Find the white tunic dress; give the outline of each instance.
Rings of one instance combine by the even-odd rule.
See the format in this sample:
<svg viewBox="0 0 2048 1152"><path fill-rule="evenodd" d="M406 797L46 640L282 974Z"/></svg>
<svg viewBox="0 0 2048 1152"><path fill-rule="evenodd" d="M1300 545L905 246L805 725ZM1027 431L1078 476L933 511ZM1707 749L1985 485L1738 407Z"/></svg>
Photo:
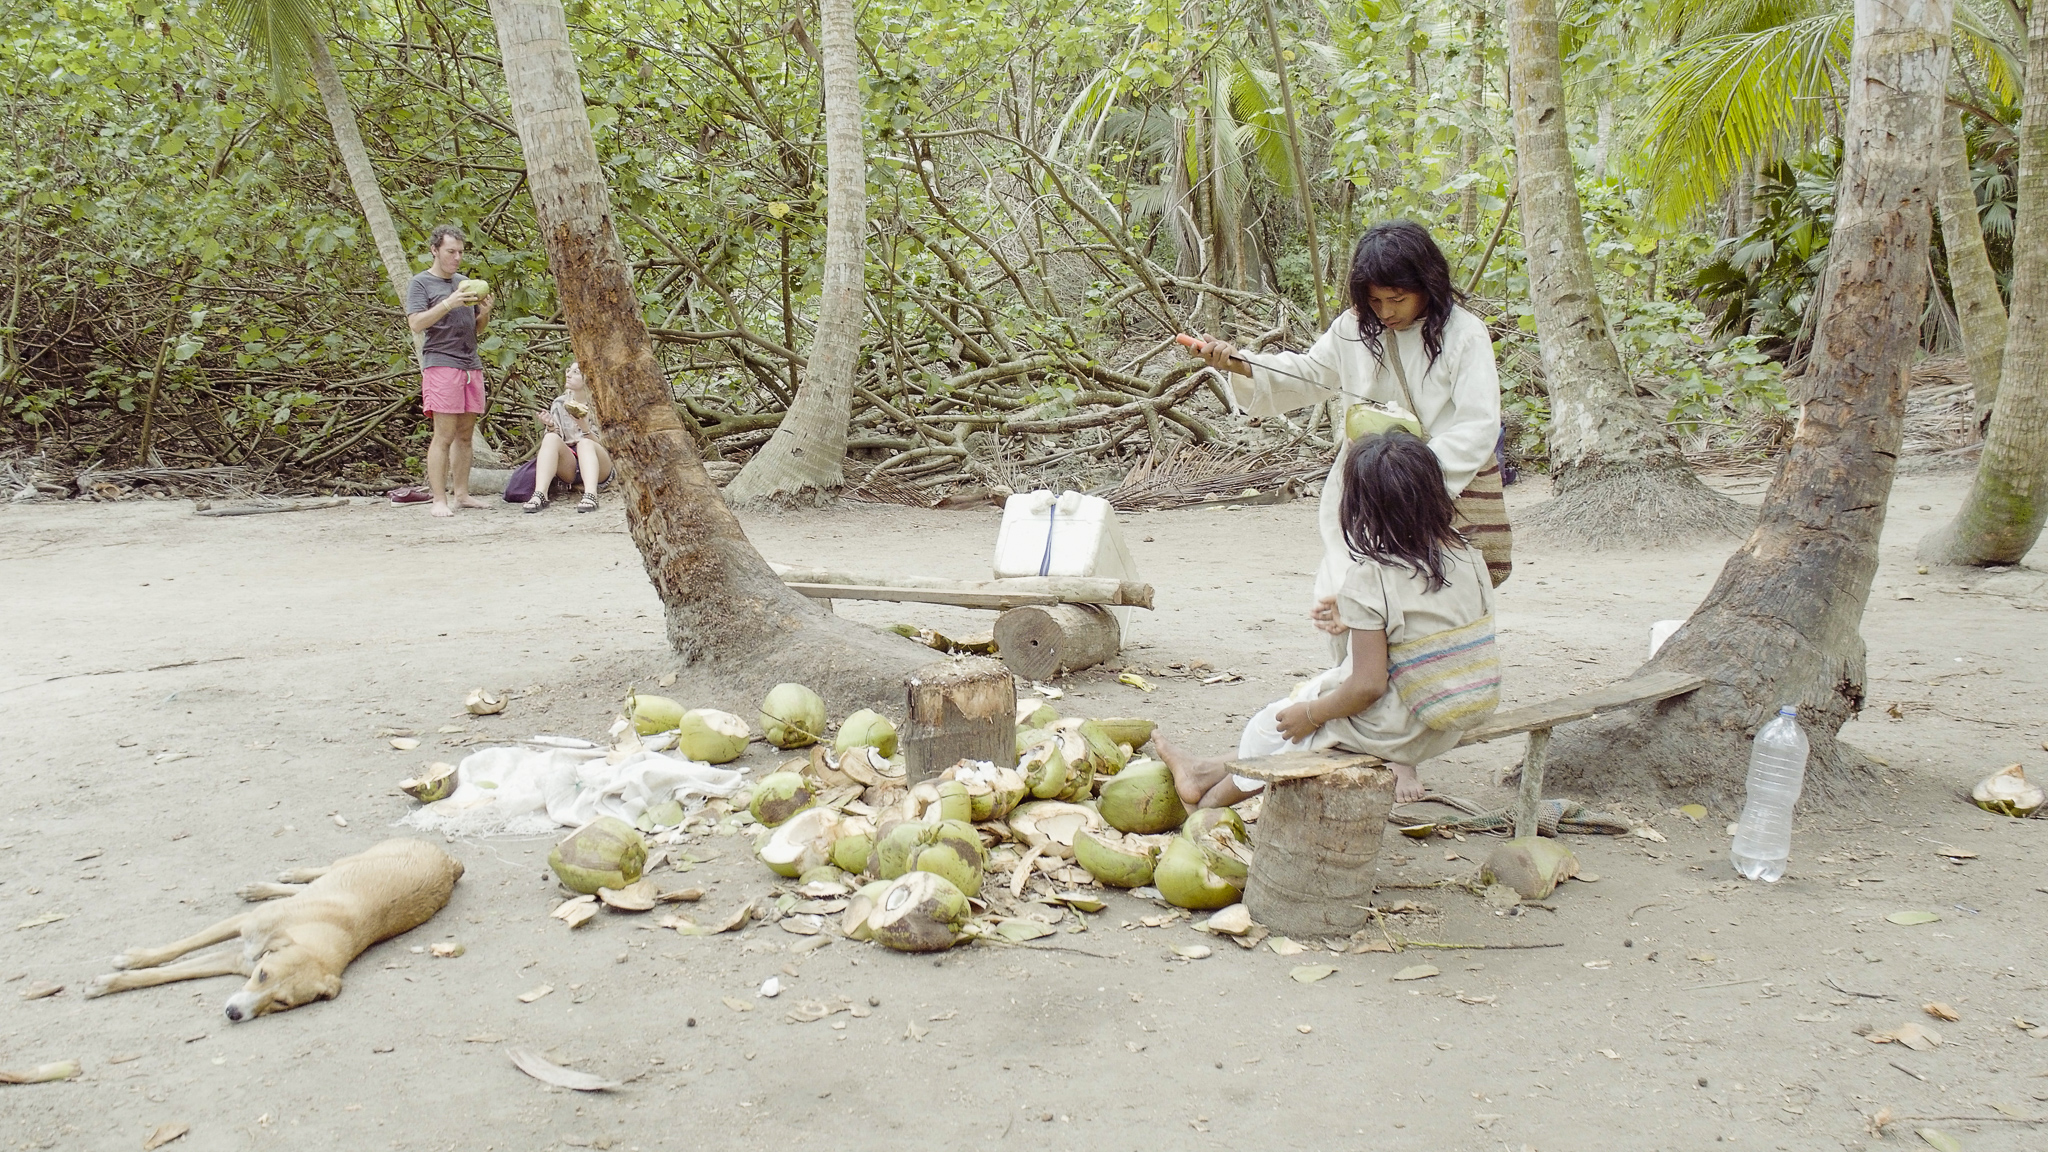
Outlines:
<svg viewBox="0 0 2048 1152"><path fill-rule="evenodd" d="M1400 355L1430 447L1439 459L1449 494L1457 497L1491 461L1501 426L1499 381L1490 336L1484 323L1462 307L1454 307L1444 329L1441 354L1430 364L1419 322L1403 333L1384 329L1379 336L1385 354ZM1249 380L1233 374L1228 379L1236 403L1252 415L1277 415L1337 398L1349 405L1364 400L1404 409L1408 407L1393 368L1377 361L1360 336L1356 313L1347 309L1306 353L1241 353L1254 372ZM1341 449L1321 490L1318 521L1325 549L1314 586L1315 600L1335 596L1352 561L1343 538L1340 521L1342 472L1348 441Z"/></svg>

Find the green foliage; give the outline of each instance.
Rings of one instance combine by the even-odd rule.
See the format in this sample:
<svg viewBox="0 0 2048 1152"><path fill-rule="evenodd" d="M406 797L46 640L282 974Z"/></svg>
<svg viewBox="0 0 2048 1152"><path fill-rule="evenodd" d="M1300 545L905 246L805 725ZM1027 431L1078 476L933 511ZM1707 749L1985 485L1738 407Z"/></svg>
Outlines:
<svg viewBox="0 0 2048 1152"><path fill-rule="evenodd" d="M1839 156L1816 152L1796 163L1780 162L1768 167L1757 186L1757 222L1745 233L1721 242L1693 279L1703 298L1723 305L1716 335L1745 334L1759 338L1767 350L1789 357L1805 335L1817 285L1825 268L1832 227Z"/></svg>

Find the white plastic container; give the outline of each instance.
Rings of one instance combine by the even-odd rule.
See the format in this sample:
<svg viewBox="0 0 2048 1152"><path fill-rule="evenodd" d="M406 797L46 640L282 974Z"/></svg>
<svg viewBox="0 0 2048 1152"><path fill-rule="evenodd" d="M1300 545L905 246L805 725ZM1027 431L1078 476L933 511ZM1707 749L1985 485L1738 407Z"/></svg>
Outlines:
<svg viewBox="0 0 2048 1152"><path fill-rule="evenodd" d="M1744 806L1730 852L1731 862L1742 877L1776 883L1784 874L1788 860L1793 812L1803 788L1803 774L1809 751L1808 741L1796 719L1796 708L1786 705L1753 739Z"/></svg>
<svg viewBox="0 0 2048 1152"><path fill-rule="evenodd" d="M1048 489L1011 495L1006 502L992 565L995 578L1039 576L1106 577L1129 581L1139 580L1135 564L1120 534L1112 506L1102 498L1067 490L1056 497ZM1114 609L1120 625L1128 627L1128 609Z"/></svg>
<svg viewBox="0 0 2048 1152"><path fill-rule="evenodd" d="M1654 657L1664 644L1673 635L1685 624L1686 620L1665 620L1652 623L1649 636L1649 656Z"/></svg>

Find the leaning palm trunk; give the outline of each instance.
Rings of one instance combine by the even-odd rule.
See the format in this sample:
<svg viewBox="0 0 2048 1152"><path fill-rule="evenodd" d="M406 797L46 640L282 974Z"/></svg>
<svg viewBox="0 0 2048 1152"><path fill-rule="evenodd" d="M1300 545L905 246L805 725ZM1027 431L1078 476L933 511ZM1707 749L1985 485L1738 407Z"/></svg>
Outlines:
<svg viewBox="0 0 2048 1152"><path fill-rule="evenodd" d="M1554 0L1510 0L1509 39L1519 177L1532 302L1551 407L1550 454L1554 499L1532 511L1525 522L1538 533L1591 547L1653 544L1707 532L1741 533L1751 520L1742 506L1706 487L1689 468L1675 444L1639 401L1607 328L1583 231L1583 216L1568 144L1558 24Z"/></svg>
<svg viewBox="0 0 2048 1152"><path fill-rule="evenodd" d="M1979 428L1988 417L1997 392L2008 331L2007 315L1986 250L1970 172L1967 140L1962 130L1959 113L1948 113L1943 123L1940 225L1948 262L1949 277L1973 386Z"/></svg>
<svg viewBox="0 0 2048 1152"><path fill-rule="evenodd" d="M728 698L786 679L800 679L836 703L900 698L901 676L930 652L906 641L840 620L788 589L753 548L701 464L692 437L683 425L657 361L617 234L559 0L493 0L491 8L537 219L574 349L588 376L608 445L621 465L628 528L665 609L671 646L713 676L701 690Z"/></svg>
<svg viewBox="0 0 2048 1152"><path fill-rule="evenodd" d="M412 273L401 241L360 132L353 106L323 36L314 31L308 38L309 63L335 143L398 302L402 306Z"/></svg>
<svg viewBox="0 0 2048 1152"><path fill-rule="evenodd" d="M2023 97L2011 315L1998 386L1975 481L1955 521L1921 541L1920 558L1939 563L1983 565L2018 563L2037 542L2048 514L2048 82L2030 82ZM2027 22L2029 80L2048 78L2048 3L2037 2Z"/></svg>
<svg viewBox="0 0 2048 1152"><path fill-rule="evenodd" d="M852 0L821 0L821 49L827 161L827 239L821 278L819 322L800 388L775 433L727 486L726 498L738 504L769 497L790 497L808 489L824 492L841 487L855 375L858 369L864 312L865 164L855 16Z"/></svg>
<svg viewBox="0 0 2048 1152"><path fill-rule="evenodd" d="M1953 0L1857 0L1837 213L1809 368L1800 387L1800 416L1791 445L1765 496L1757 529L1728 562L1702 605L1642 670L1699 673L1709 683L1684 698L1620 711L1564 730L1551 746L1553 779L1583 789L1670 789L1731 804L1739 798L1750 737L1780 705L1796 705L1813 746L1806 777L1809 793L1838 795L1868 778L1869 762L1836 738L1840 726L1864 705L1866 685L1860 622L1878 563L1878 544L1903 433L1905 400L1925 299Z"/></svg>

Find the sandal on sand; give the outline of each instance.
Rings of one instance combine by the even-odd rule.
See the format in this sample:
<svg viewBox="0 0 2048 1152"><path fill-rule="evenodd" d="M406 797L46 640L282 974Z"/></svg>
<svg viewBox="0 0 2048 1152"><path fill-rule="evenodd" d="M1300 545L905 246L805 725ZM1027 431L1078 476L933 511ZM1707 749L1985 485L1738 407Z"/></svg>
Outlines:
<svg viewBox="0 0 2048 1152"><path fill-rule="evenodd" d="M577 513L587 513L599 509L598 497L593 493L586 493L577 505Z"/></svg>
<svg viewBox="0 0 2048 1152"><path fill-rule="evenodd" d="M523 511L528 514L541 512L550 502L548 496L543 492L536 492L533 497L524 503Z"/></svg>

